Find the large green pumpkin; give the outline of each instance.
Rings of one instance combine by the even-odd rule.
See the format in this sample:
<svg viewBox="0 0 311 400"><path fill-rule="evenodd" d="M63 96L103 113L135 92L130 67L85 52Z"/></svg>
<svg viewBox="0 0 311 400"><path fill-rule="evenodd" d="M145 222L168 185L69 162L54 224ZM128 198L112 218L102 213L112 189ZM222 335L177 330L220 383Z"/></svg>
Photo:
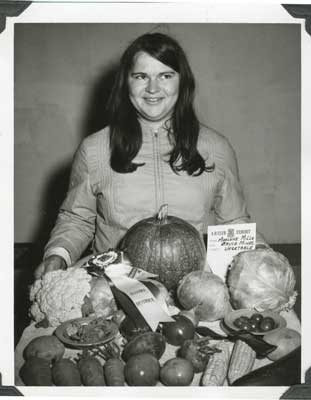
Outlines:
<svg viewBox="0 0 311 400"><path fill-rule="evenodd" d="M119 248L125 252L134 267L139 268L158 275L158 280L165 285L167 289L175 289L182 278L191 271L203 269L205 264L206 252L203 240L199 232L191 225L183 219L173 216L169 216L167 210L167 205L163 205L158 214L154 217L149 217L138 222L129 229L119 244Z"/></svg>

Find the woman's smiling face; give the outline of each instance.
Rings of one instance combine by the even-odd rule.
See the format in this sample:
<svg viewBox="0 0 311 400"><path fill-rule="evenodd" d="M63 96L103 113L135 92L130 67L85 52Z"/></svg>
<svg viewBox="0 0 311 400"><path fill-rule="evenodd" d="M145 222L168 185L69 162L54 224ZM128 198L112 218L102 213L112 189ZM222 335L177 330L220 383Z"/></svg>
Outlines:
<svg viewBox="0 0 311 400"><path fill-rule="evenodd" d="M172 114L179 95L179 73L148 54L144 52L139 52L136 56L131 70L128 77L129 96L133 105L141 117L149 121L158 122L162 122L169 118Z"/></svg>

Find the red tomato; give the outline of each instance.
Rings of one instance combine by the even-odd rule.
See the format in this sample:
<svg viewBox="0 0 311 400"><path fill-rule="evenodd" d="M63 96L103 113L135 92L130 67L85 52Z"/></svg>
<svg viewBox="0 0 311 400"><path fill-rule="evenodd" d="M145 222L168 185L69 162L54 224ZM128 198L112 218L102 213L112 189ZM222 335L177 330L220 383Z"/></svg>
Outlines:
<svg viewBox="0 0 311 400"><path fill-rule="evenodd" d="M144 353L140 354L131 356L125 365L124 370L125 378L129 386L155 386L159 379L160 366L159 362L156 357L148 353Z"/></svg>
<svg viewBox="0 0 311 400"><path fill-rule="evenodd" d="M253 332L258 332L259 330L259 326L258 322L254 320L250 320L250 331Z"/></svg>
<svg viewBox="0 0 311 400"><path fill-rule="evenodd" d="M190 320L190 319L185 317L181 315L176 315L172 317L175 319L175 322L167 322L163 323L162 333L165 337L168 343L172 345L178 346L182 345L185 340L194 338L195 330L194 324Z"/></svg>
<svg viewBox="0 0 311 400"><path fill-rule="evenodd" d="M163 384L167 386L186 386L190 385L193 379L194 375L194 369L192 364L189 360L178 357L169 360L165 362L160 371L160 379Z"/></svg>
<svg viewBox="0 0 311 400"><path fill-rule="evenodd" d="M259 313L255 313L251 315L250 319L253 321L257 322L258 324L262 321L263 317L263 315Z"/></svg>
<svg viewBox="0 0 311 400"><path fill-rule="evenodd" d="M269 331L275 328L275 324L274 320L270 317L264 317L260 323L259 327L260 331L265 332Z"/></svg>
<svg viewBox="0 0 311 400"><path fill-rule="evenodd" d="M233 322L233 325L238 328L241 329L241 327L244 323L245 321L240 317L236 318Z"/></svg>

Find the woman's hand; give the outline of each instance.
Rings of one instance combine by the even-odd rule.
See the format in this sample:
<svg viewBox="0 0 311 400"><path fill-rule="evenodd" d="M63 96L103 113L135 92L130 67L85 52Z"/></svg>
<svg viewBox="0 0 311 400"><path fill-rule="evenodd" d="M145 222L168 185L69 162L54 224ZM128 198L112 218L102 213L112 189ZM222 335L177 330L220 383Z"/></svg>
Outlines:
<svg viewBox="0 0 311 400"><path fill-rule="evenodd" d="M34 273L35 280L36 279L38 279L42 277L45 273L56 270L62 269L66 269L66 263L63 258L57 255L52 255L48 257L43 261L40 264L36 269Z"/></svg>

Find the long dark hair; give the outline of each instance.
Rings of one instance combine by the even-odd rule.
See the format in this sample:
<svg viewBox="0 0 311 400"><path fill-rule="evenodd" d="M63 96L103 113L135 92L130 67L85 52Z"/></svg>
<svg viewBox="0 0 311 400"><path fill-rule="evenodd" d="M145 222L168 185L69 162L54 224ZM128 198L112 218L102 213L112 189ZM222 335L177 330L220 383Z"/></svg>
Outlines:
<svg viewBox="0 0 311 400"><path fill-rule="evenodd" d="M169 164L174 172L185 171L190 175L199 175L208 170L202 157L197 150L197 144L199 132L199 123L193 107L195 84L194 77L184 52L176 40L162 33L149 33L141 36L132 42L122 55L119 67L108 104L108 111L110 115L110 146L111 156L110 161L112 169L121 173L127 173L135 171L141 164L136 164L132 162L142 146L142 131L137 117L137 113L129 98L128 83L128 76L132 67L135 56L138 52L143 51L178 72L180 76L179 95L173 112L171 128L169 132L173 147L169 154Z"/></svg>

